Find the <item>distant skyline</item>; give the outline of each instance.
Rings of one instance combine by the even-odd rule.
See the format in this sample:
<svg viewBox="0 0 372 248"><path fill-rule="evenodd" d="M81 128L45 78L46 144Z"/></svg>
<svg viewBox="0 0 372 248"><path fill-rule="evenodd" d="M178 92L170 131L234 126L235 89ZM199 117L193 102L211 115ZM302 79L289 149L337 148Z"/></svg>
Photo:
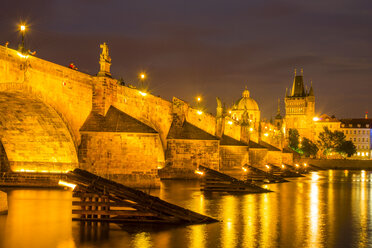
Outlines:
<svg viewBox="0 0 372 248"><path fill-rule="evenodd" d="M152 93L169 100L174 96L193 104L197 95L202 95L208 111L215 114L216 96L229 106L240 98L245 86L258 103L262 116L268 119L276 114L278 97L281 101L281 110L283 115L285 90L292 86L294 69L304 69L304 81L309 87L312 80L316 101L316 113L334 115L338 118L363 118L367 110L372 118L371 84L372 76L372 2L368 0L329 0L319 1L271 0L231 1L223 0L185 1L170 0L148 1L91 0L71 1L54 1L7 1L2 4L2 14L0 18L0 43L10 42L9 47L16 48L21 39L16 26L22 21L27 22L26 45L32 51L37 50L36 56L64 66L73 61L81 71L94 75L99 71L99 43L108 42L112 62L111 72L114 78L123 78L125 82L137 86L139 72L145 71L148 76L147 82Z"/></svg>

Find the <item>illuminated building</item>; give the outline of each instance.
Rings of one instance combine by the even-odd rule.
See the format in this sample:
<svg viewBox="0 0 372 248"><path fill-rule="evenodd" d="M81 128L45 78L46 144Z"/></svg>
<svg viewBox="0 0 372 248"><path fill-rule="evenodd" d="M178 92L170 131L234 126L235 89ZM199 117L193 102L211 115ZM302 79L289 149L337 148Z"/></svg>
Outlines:
<svg viewBox="0 0 372 248"><path fill-rule="evenodd" d="M246 87L243 92L242 96L233 106L231 110L230 117L239 123L244 129L243 133L249 136L245 139L252 139L258 142L260 119L260 111L257 103L254 99L250 97L250 93Z"/></svg>
<svg viewBox="0 0 372 248"><path fill-rule="evenodd" d="M340 131L340 127L341 121L334 117L330 117L326 114L324 114L319 117L317 117L313 119L314 123L315 136L314 139L317 140L319 136L320 133L324 131L324 127L327 127L330 131L334 132L335 131Z"/></svg>
<svg viewBox="0 0 372 248"><path fill-rule="evenodd" d="M365 118L365 119L359 118L361 119L341 119L341 131L346 135L346 140L352 141L356 147L357 151L351 158L366 159L370 159L372 158L371 154L372 150L371 144L372 134L372 119Z"/></svg>
<svg viewBox="0 0 372 248"><path fill-rule="evenodd" d="M313 140L314 134L313 120L315 109L315 98L312 85L309 90L305 89L303 78L303 71L301 68L301 75L296 75L296 70L294 76L293 85L290 94L286 91L285 102L285 109L286 113L285 118L285 125L287 130L292 129L297 129L300 135L300 136L309 138L309 139Z"/></svg>

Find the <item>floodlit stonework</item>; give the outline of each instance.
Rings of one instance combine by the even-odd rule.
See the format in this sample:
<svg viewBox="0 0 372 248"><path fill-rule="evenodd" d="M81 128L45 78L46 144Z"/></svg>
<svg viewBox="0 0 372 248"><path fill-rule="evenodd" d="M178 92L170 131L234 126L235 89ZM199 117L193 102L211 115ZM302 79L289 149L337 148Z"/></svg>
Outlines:
<svg viewBox="0 0 372 248"><path fill-rule="evenodd" d="M254 165L264 165L267 161L277 163L282 160L280 151L271 152L269 148L263 146L255 147L250 145L251 127L255 129L257 143L260 139L259 134L260 112L256 102L251 110L249 103L251 99L247 90L243 92L243 97L234 111L234 119L224 112L220 105L219 117L201 112L180 99L175 98L170 102L159 97L154 96L149 92L143 92L133 87L124 86L111 76L110 68L111 64L107 44L103 44L100 59L100 70L96 77L31 56L25 57L19 56L17 51L0 46L0 120L2 121L0 154L1 170L47 171L64 171L78 167L135 186L153 185L158 179L157 170L161 169L169 178L174 178L175 174L169 173L169 168L191 173L200 165L206 166L216 170L234 168L238 168L247 163ZM252 125L241 125L240 118L248 122L252 121Z"/></svg>

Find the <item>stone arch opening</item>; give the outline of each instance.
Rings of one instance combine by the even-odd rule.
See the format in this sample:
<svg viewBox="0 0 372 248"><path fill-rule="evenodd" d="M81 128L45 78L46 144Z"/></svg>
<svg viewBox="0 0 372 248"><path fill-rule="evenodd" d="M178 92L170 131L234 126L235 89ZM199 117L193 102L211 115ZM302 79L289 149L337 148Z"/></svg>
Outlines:
<svg viewBox="0 0 372 248"><path fill-rule="evenodd" d="M70 133L65 123L54 109L35 98L25 95L20 92L0 92L0 140L2 148L0 146L1 169L24 172L65 172L78 167L78 162L76 149Z"/></svg>

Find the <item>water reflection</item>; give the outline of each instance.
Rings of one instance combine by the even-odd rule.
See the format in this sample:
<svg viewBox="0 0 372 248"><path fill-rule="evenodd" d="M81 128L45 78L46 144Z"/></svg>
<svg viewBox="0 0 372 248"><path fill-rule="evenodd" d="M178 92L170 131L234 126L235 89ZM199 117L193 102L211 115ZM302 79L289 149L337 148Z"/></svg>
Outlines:
<svg viewBox="0 0 372 248"><path fill-rule="evenodd" d="M311 173L304 178L293 179L288 183L268 185L274 193L243 195L213 194L205 194L199 191L198 183L191 181L166 182L161 190L151 192L171 202L220 219L221 223L174 227L161 228L157 226L147 229L127 225L119 226L84 225L71 221L71 193L67 191L45 190L15 190L9 193L9 216L0 216L0 247L59 247L75 248L86 247L92 248L101 247L173 247L212 248L250 247L372 247L371 240L372 235L371 206L372 196L370 171L345 171L328 171Z"/></svg>
<svg viewBox="0 0 372 248"><path fill-rule="evenodd" d="M237 237L236 228L237 222L236 218L239 217L237 212L239 211L239 207L237 204L237 198L236 196L228 195L229 196L224 196L221 206L222 218L224 221L224 223L222 223L222 246L226 248L229 248L236 247Z"/></svg>

